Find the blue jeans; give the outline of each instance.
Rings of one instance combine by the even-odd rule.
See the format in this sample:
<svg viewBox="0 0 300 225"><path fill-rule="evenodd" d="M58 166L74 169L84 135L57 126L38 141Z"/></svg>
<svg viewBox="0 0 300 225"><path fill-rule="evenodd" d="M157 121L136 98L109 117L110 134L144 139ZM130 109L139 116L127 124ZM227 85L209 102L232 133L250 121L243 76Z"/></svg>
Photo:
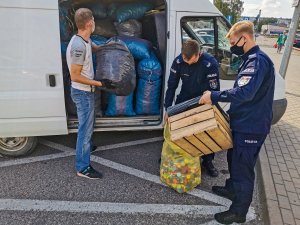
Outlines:
<svg viewBox="0 0 300 225"><path fill-rule="evenodd" d="M92 144L92 137L94 126L95 117L94 110L94 104L95 102L94 97L94 93L80 90L71 87L71 95L72 99L76 105L79 125L78 130L76 148L76 171L80 172L87 168L90 164L90 159Z"/></svg>

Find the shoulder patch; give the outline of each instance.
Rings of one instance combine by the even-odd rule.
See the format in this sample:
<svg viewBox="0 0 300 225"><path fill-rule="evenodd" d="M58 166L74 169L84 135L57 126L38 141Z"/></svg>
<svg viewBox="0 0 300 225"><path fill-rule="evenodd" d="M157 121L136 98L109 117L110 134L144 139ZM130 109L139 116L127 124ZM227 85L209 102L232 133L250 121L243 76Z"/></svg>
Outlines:
<svg viewBox="0 0 300 225"><path fill-rule="evenodd" d="M211 65L211 63L209 61L206 66L208 69Z"/></svg>
<svg viewBox="0 0 300 225"><path fill-rule="evenodd" d="M217 79L212 79L214 80L209 80L209 84L211 89L216 89L218 87L218 83Z"/></svg>
<svg viewBox="0 0 300 225"><path fill-rule="evenodd" d="M251 76L241 76L243 77L239 78L238 82L238 86L240 87L244 86L248 84L252 78Z"/></svg>
<svg viewBox="0 0 300 225"><path fill-rule="evenodd" d="M178 58L176 61L177 64L180 64L181 62L180 58L179 60Z"/></svg>

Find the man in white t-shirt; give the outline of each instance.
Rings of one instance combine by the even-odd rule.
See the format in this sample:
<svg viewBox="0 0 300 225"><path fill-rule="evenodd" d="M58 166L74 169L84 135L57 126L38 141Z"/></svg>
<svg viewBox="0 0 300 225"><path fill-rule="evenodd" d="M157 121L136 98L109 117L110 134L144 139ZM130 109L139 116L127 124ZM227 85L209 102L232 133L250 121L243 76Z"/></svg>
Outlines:
<svg viewBox="0 0 300 225"><path fill-rule="evenodd" d="M78 176L93 179L98 179L102 177L102 174L95 170L90 164L90 156L92 145L92 137L94 126L94 93L95 87L105 87L111 89L115 88L111 80L104 80L98 81L94 80L94 74L92 58L92 50L96 51L102 46L97 46L91 41L90 37L95 28L95 22L91 10L84 8L80 8L75 13L75 22L78 29L78 33L72 37L67 49L67 62L71 77L72 84L71 91L71 97L76 105L79 124L76 147L76 168Z"/></svg>

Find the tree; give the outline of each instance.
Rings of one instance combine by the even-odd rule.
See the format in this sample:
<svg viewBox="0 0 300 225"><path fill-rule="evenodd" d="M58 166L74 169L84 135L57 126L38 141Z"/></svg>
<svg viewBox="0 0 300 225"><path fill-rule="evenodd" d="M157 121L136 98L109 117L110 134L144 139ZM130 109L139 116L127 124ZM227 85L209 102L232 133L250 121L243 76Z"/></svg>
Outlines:
<svg viewBox="0 0 300 225"><path fill-rule="evenodd" d="M233 18L232 22L235 23L239 20L244 9L243 6L244 2L241 0L214 0L214 3L216 7L220 10L225 17L231 15Z"/></svg>

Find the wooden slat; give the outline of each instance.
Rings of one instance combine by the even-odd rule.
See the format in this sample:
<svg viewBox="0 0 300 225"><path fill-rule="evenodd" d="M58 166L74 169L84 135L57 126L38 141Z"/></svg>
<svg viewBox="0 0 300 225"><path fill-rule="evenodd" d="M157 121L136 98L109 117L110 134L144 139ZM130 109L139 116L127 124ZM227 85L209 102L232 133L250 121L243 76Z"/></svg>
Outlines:
<svg viewBox="0 0 300 225"><path fill-rule="evenodd" d="M224 150L226 150L232 148L232 141L230 137L226 131L225 130L225 129L220 126L219 127L208 131L207 132L211 137L215 137L214 139L217 144Z"/></svg>
<svg viewBox="0 0 300 225"><path fill-rule="evenodd" d="M202 132L194 135L200 140L213 152L220 151L221 149L221 147L217 144L216 143L206 132Z"/></svg>
<svg viewBox="0 0 300 225"><path fill-rule="evenodd" d="M212 109L212 106L210 105L203 105L201 106L200 106L196 108L186 111L170 117L168 118L168 122L171 123L173 122L189 116L197 114L201 112L203 112L207 110Z"/></svg>
<svg viewBox="0 0 300 225"><path fill-rule="evenodd" d="M221 124L219 125L223 125L222 126L226 131L227 133L231 133L231 130L228 123L225 123L224 120L221 119L219 115L215 112L215 116L216 120Z"/></svg>
<svg viewBox="0 0 300 225"><path fill-rule="evenodd" d="M197 157L202 155L204 154L200 151L194 146L186 140L183 138L180 139L175 141L174 142L174 143L184 150L191 155L195 157Z"/></svg>
<svg viewBox="0 0 300 225"><path fill-rule="evenodd" d="M211 154L212 152L209 148L200 141L196 136L192 135L192 136L185 137L185 139L191 143L196 147L205 155Z"/></svg>
<svg viewBox="0 0 300 225"><path fill-rule="evenodd" d="M171 130L170 139L173 141L177 140L186 136L190 136L197 133L202 132L209 129L217 128L217 121L214 119L211 119L195 124L182 128L172 131Z"/></svg>
<svg viewBox="0 0 300 225"><path fill-rule="evenodd" d="M190 116L184 118L170 123L170 129L172 130L176 130L180 128L181 128L197 123L203 121L213 118L215 114L213 109L211 109L206 111Z"/></svg>
<svg viewBox="0 0 300 225"><path fill-rule="evenodd" d="M224 117L217 107L215 106L213 106L213 108L216 114L217 114L219 119L222 120L223 124L225 124L225 125L230 131L230 126L228 122Z"/></svg>

